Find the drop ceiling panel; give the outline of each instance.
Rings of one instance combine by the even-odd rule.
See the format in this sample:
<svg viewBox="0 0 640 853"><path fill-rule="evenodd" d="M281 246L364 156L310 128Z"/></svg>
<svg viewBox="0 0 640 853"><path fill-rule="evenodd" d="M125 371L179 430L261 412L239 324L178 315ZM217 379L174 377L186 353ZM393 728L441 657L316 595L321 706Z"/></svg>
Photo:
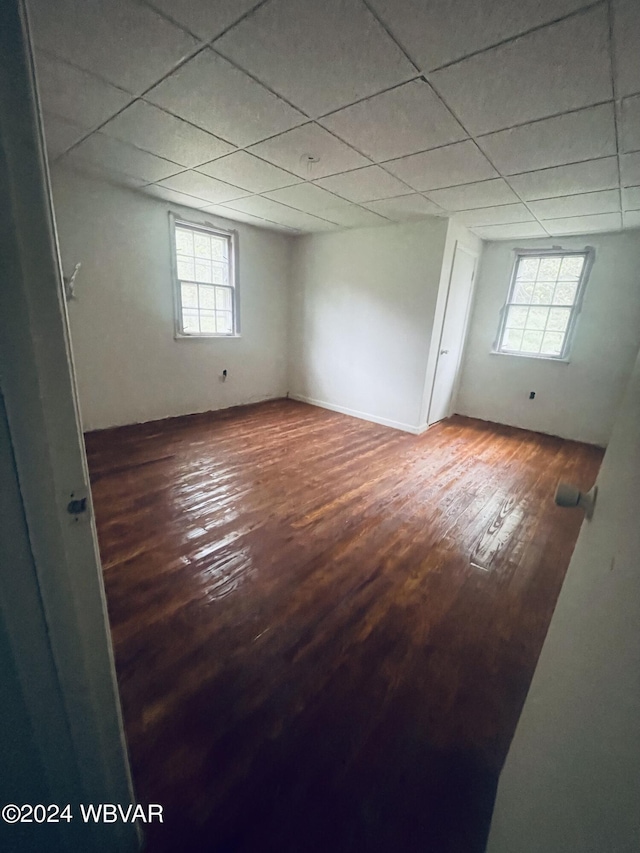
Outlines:
<svg viewBox="0 0 640 853"><path fill-rule="evenodd" d="M635 187L625 188L622 191L622 205L624 210L640 210L640 186Z"/></svg>
<svg viewBox="0 0 640 853"><path fill-rule="evenodd" d="M190 124L144 101L136 101L104 126L102 132L186 167L192 167L233 151L233 146Z"/></svg>
<svg viewBox="0 0 640 853"><path fill-rule="evenodd" d="M473 182L497 176L497 172L473 142L469 140L385 163L385 168L416 190L427 190Z"/></svg>
<svg viewBox="0 0 640 853"><path fill-rule="evenodd" d="M500 225L533 221L534 217L524 204L518 203L502 205L492 207L475 209L462 212L455 214L455 220L469 227L488 225Z"/></svg>
<svg viewBox="0 0 640 853"><path fill-rule="evenodd" d="M215 49L236 63L312 117L317 117L404 81L416 75L415 69L361 0L270 0L214 43Z"/></svg>
<svg viewBox="0 0 640 853"><path fill-rule="evenodd" d="M350 203L340 198L320 187L310 183L300 183L296 185L269 192L265 194L270 199L308 213L322 216L324 210L329 208L338 209L346 209L350 208Z"/></svg>
<svg viewBox="0 0 640 853"><path fill-rule="evenodd" d="M250 147L250 151L262 158L307 180L311 180L369 165L369 161L360 154L327 131L314 123L310 123ZM310 163L305 159L309 155L317 158L317 162Z"/></svg>
<svg viewBox="0 0 640 853"><path fill-rule="evenodd" d="M577 109L613 98L608 47L608 22L606 6L600 5L594 9L462 61L432 74L429 79L469 132L476 134L487 133L566 111Z"/></svg>
<svg viewBox="0 0 640 853"><path fill-rule="evenodd" d="M496 44L538 26L556 20L587 4L590 0L504 0L500 2L493 0L428 0L370 0L370 4L423 70L430 70Z"/></svg>
<svg viewBox="0 0 640 853"><path fill-rule="evenodd" d="M65 160L69 157L73 163L83 162L132 177L143 183L159 181L180 171L182 167L172 162L166 160L100 133L94 133L65 156Z"/></svg>
<svg viewBox="0 0 640 853"><path fill-rule="evenodd" d="M173 190L158 184L147 185L144 189L144 193L164 200L172 203L195 209L201 209L207 206L209 202L184 193Z"/></svg>
<svg viewBox="0 0 640 853"><path fill-rule="evenodd" d="M535 222L492 225L473 227L473 232L483 239L489 240L524 239L530 238L547 237L547 232L539 223Z"/></svg>
<svg viewBox="0 0 640 853"><path fill-rule="evenodd" d="M162 186L214 203L220 203L240 198L246 196L246 191L195 171L186 171L162 181Z"/></svg>
<svg viewBox="0 0 640 853"><path fill-rule="evenodd" d="M606 158L530 172L509 177L508 182L517 194L525 201L616 188L619 182L617 157Z"/></svg>
<svg viewBox="0 0 640 853"><path fill-rule="evenodd" d="M145 99L238 146L245 146L288 129L304 121L304 117L296 110L214 52L206 49L161 82L146 95Z"/></svg>
<svg viewBox="0 0 640 853"><path fill-rule="evenodd" d="M232 210L228 207L213 204L204 208L204 212L212 214L231 223L235 222L244 223L282 233L293 234L299 233L299 229L295 229L288 226L278 224L262 218L240 211Z"/></svg>
<svg viewBox="0 0 640 853"><path fill-rule="evenodd" d="M478 138L477 143L504 176L617 154L616 134L614 112L612 103L598 106L536 122L519 127Z"/></svg>
<svg viewBox="0 0 640 853"><path fill-rule="evenodd" d="M571 234L581 234L601 232L608 232L620 230L622 225L620 212L603 214L564 218L545 221L544 225L548 232L553 236L557 236Z"/></svg>
<svg viewBox="0 0 640 853"><path fill-rule="evenodd" d="M620 162L622 186L640 186L640 152L621 155Z"/></svg>
<svg viewBox="0 0 640 853"><path fill-rule="evenodd" d="M257 216L279 224L306 231L327 231L336 229L335 224L298 210L293 209L270 199L259 196L253 196L248 198L230 202L226 207Z"/></svg>
<svg viewBox="0 0 640 853"><path fill-rule="evenodd" d="M318 180L317 185L338 195L352 202L361 202L397 196L412 193L411 189L377 165L364 168Z"/></svg>
<svg viewBox="0 0 640 853"><path fill-rule="evenodd" d="M38 87L43 109L69 121L74 122L90 130L104 122L128 104L132 99L131 95L92 75L67 63L39 52L36 57L36 64Z"/></svg>
<svg viewBox="0 0 640 853"><path fill-rule="evenodd" d="M346 108L322 119L321 124L334 132L344 140L376 161L380 162L465 139L467 135L460 125L425 81L415 80Z"/></svg>
<svg viewBox="0 0 640 853"><path fill-rule="evenodd" d="M130 0L30 0L31 24L35 45L84 69L91 71L106 80L135 94L139 94L187 57L197 47L198 41L147 6Z"/></svg>
<svg viewBox="0 0 640 853"><path fill-rule="evenodd" d="M113 185L136 189L144 187L145 181L130 175L125 174L113 169L106 168L78 158L72 154L66 155L60 161L63 165L89 177L94 178Z"/></svg>
<svg viewBox="0 0 640 853"><path fill-rule="evenodd" d="M600 214L616 212L620 210L620 191L616 189L538 200L529 202L529 207L535 216L540 220L567 218L595 214Z"/></svg>
<svg viewBox="0 0 640 853"><path fill-rule="evenodd" d="M252 193L261 193L298 183L301 179L287 172L244 151L239 151L225 157L203 165L199 167L198 171L240 187Z"/></svg>
<svg viewBox="0 0 640 853"><path fill-rule="evenodd" d="M630 152L640 150L640 95L634 97L623 99L621 106L621 131L622 151Z"/></svg>
<svg viewBox="0 0 640 853"><path fill-rule="evenodd" d="M50 160L53 160L66 151L88 133L88 130L57 116L43 112L43 121L47 153Z"/></svg>
<svg viewBox="0 0 640 853"><path fill-rule="evenodd" d="M640 43L640 3L636 0L612 0L613 24L614 70L616 81L616 91L618 97L640 92L640 63L639 59Z"/></svg>
<svg viewBox="0 0 640 853"><path fill-rule="evenodd" d="M344 228L376 227L389 224L389 220L375 213L354 204L349 204L348 206L337 208L328 208L322 212L322 217Z"/></svg>
<svg viewBox="0 0 640 853"><path fill-rule="evenodd" d="M374 201L363 204L366 208L391 220L400 222L405 221L418 220L430 215L442 216L444 212L437 205L417 193L400 197Z"/></svg>
<svg viewBox="0 0 640 853"><path fill-rule="evenodd" d="M220 34L258 4L259 0L147 0L150 4L167 15L204 41L209 41Z"/></svg>
<svg viewBox="0 0 640 853"><path fill-rule="evenodd" d="M496 179L430 191L428 193L429 198L446 210L457 211L515 203L518 199L506 182L501 177Z"/></svg>
<svg viewBox="0 0 640 853"><path fill-rule="evenodd" d="M640 228L640 210L635 211L629 211L623 212L623 224L624 228Z"/></svg>

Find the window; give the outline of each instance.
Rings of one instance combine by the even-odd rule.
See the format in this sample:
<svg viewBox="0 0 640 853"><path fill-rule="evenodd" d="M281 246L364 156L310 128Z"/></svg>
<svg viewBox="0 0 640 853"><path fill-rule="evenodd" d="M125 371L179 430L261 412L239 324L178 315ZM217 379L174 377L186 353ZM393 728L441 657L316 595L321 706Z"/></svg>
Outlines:
<svg viewBox="0 0 640 853"><path fill-rule="evenodd" d="M506 305L503 310L497 344L493 350L500 353L524 356L561 359L566 358L589 271L593 260L593 249L587 248L581 251L573 251L517 252Z"/></svg>
<svg viewBox="0 0 640 853"><path fill-rule="evenodd" d="M233 233L172 219L174 243L176 302L176 332L178 336L201 337L233 336L238 334L237 293L235 278L235 237Z"/></svg>

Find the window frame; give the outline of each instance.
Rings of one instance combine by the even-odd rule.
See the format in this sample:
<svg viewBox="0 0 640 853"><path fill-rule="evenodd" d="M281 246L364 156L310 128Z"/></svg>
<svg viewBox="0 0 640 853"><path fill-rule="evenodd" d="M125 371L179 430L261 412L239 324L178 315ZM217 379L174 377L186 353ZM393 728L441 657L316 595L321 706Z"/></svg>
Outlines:
<svg viewBox="0 0 640 853"><path fill-rule="evenodd" d="M231 339L241 337L240 328L240 309L238 265L238 235L237 231L222 228L211 223L195 222L171 212L169 213L171 260L171 271L173 282L174 308L174 339L179 340L210 340ZM233 283L228 286L232 292L232 315L233 329L232 333L206 332L189 333L184 331L182 312L182 299L181 286L183 280L179 278L177 264L176 230L179 226L224 238L229 241L229 281ZM184 280L184 283L202 284L204 282L189 282Z"/></svg>
<svg viewBox="0 0 640 853"><path fill-rule="evenodd" d="M579 315L582 309L584 295L595 258L595 250L591 245L580 249L563 249L555 246L550 249L530 248L518 248L514 250L514 259L506 299L501 310L497 334L493 343L491 352L496 355L547 360L558 362L568 362L573 343ZM585 258L577 289L575 301L572 306L556 306L560 307L570 307L570 315L560 355L554 355L539 353L518 352L502 349L501 344L506 324L509 307L515 304L511 301L515 287L517 273L521 259L531 257L562 257L581 256Z"/></svg>

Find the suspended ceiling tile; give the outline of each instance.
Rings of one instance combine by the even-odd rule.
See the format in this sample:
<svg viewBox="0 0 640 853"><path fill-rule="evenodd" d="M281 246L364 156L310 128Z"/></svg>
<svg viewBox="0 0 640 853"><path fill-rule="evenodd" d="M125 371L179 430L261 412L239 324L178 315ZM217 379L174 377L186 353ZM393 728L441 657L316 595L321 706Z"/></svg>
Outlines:
<svg viewBox="0 0 640 853"><path fill-rule="evenodd" d="M531 210L537 218L543 220L565 218L576 216L616 212L620 210L620 193L618 189L579 194L533 201L528 203Z"/></svg>
<svg viewBox="0 0 640 853"><path fill-rule="evenodd" d="M613 103L594 107L532 123L516 128L481 137L476 142L503 175L509 175L613 155L617 154L616 133Z"/></svg>
<svg viewBox="0 0 640 853"><path fill-rule="evenodd" d="M622 228L621 213L610 213L546 220L544 225L548 232L553 236L573 234L581 234L618 231Z"/></svg>
<svg viewBox="0 0 640 853"><path fill-rule="evenodd" d="M533 222L489 225L473 227L474 233L485 240L527 239L532 238L546 237L547 233L543 227L538 223L534 221Z"/></svg>
<svg viewBox="0 0 640 853"><path fill-rule="evenodd" d="M74 148L65 158L70 158L75 162L85 162L101 168L130 176L145 183L158 181L180 171L182 167L174 163L97 132L90 136Z"/></svg>
<svg viewBox="0 0 640 853"><path fill-rule="evenodd" d="M430 216L443 216L444 212L440 207L417 193L394 198L384 199L365 203L364 207L389 219L399 222L417 220Z"/></svg>
<svg viewBox="0 0 640 853"><path fill-rule="evenodd" d="M487 179L499 175L476 145L470 140L462 142L405 157L385 163L385 168L415 189L423 191L472 182Z"/></svg>
<svg viewBox="0 0 640 853"><path fill-rule="evenodd" d="M455 64L430 75L430 81L468 131L474 135L487 133L611 99L613 95L608 46L609 31L606 7L601 5L591 10Z"/></svg>
<svg viewBox="0 0 640 853"><path fill-rule="evenodd" d="M464 139L467 135L460 125L425 81L415 80L348 107L322 119L321 124L334 132L344 140L376 161L380 162Z"/></svg>
<svg viewBox="0 0 640 853"><path fill-rule="evenodd" d="M43 122L47 154L50 161L52 161L66 151L88 133L87 129L67 120L43 111Z"/></svg>
<svg viewBox="0 0 640 853"><path fill-rule="evenodd" d="M144 193L169 202L194 209L201 209L205 207L210 203L207 201L169 188L158 184L152 184L144 187Z"/></svg>
<svg viewBox="0 0 640 853"><path fill-rule="evenodd" d="M625 154L621 155L620 159L622 186L640 186L640 152Z"/></svg>
<svg viewBox="0 0 640 853"><path fill-rule="evenodd" d="M621 124L621 151L630 152L640 150L640 94L638 96L627 98L622 101L620 110Z"/></svg>
<svg viewBox="0 0 640 853"><path fill-rule="evenodd" d="M186 167L192 167L234 150L233 146L194 126L144 101L137 101L107 123L101 130L105 134L129 143Z"/></svg>
<svg viewBox="0 0 640 853"><path fill-rule="evenodd" d="M369 161L349 146L315 123L309 123L251 147L250 152L276 165L293 173L306 180L311 180L369 165ZM315 158L315 162L309 162L308 157Z"/></svg>
<svg viewBox="0 0 640 853"><path fill-rule="evenodd" d="M239 151L199 167L198 171L240 187L252 193L260 193L294 184L300 182L300 178L287 172L244 151Z"/></svg>
<svg viewBox="0 0 640 853"><path fill-rule="evenodd" d="M615 188L619 185L618 162L616 156L551 168L508 177L508 182L517 194L525 201Z"/></svg>
<svg viewBox="0 0 640 853"><path fill-rule="evenodd" d="M488 225L501 225L513 223L520 223L532 221L534 217L524 204L518 203L469 210L455 214L455 219L468 227Z"/></svg>
<svg viewBox="0 0 640 853"><path fill-rule="evenodd" d="M260 0L147 0L150 4L167 15L204 41L209 41L220 34L258 4Z"/></svg>
<svg viewBox="0 0 640 853"><path fill-rule="evenodd" d="M208 48L181 67L146 94L145 99L235 145L245 146L288 129L304 121L304 116L268 90Z"/></svg>
<svg viewBox="0 0 640 853"><path fill-rule="evenodd" d="M312 117L319 116L416 76L415 69L363 3L355 0L270 0L214 43L215 49L227 57Z"/></svg>
<svg viewBox="0 0 640 853"><path fill-rule="evenodd" d="M389 224L388 219L373 212L353 204L347 206L338 208L329 208L323 211L322 216L332 222L344 228L352 228L375 227Z"/></svg>
<svg viewBox="0 0 640 853"><path fill-rule="evenodd" d="M38 51L36 58L36 66L38 89L43 109L69 121L74 122L90 130L104 122L128 104L133 99L130 94L90 74L63 61Z"/></svg>
<svg viewBox="0 0 640 853"><path fill-rule="evenodd" d="M625 188L622 191L622 202L623 210L640 210L640 186Z"/></svg>
<svg viewBox="0 0 640 853"><path fill-rule="evenodd" d="M490 180L430 191L428 193L429 198L446 210L457 211L501 205L518 202L518 198L505 181L501 177Z"/></svg>
<svg viewBox="0 0 640 853"><path fill-rule="evenodd" d="M223 219L227 222L233 223L235 222L253 225L262 228L292 235L293 234L299 233L299 229L292 228L288 226L278 224L257 216L252 215L241 211L232 210L228 207L213 204L204 208L204 212L214 215Z"/></svg>
<svg viewBox="0 0 640 853"><path fill-rule="evenodd" d="M162 181L162 186L205 200L211 203L220 203L240 198L247 195L246 191L226 183L192 170L181 173Z"/></svg>
<svg viewBox="0 0 640 853"><path fill-rule="evenodd" d="M640 92L640 62L639 58L640 44L640 3L636 0L613 0L612 4L613 20L613 61L616 84L616 93L618 97L634 94Z"/></svg>
<svg viewBox="0 0 640 853"><path fill-rule="evenodd" d="M307 232L336 230L335 224L301 211L293 209L270 199L259 196L252 197L230 202L225 207L254 215L271 221Z"/></svg>
<svg viewBox="0 0 640 853"><path fill-rule="evenodd" d="M317 185L338 195L352 202L362 202L398 196L404 194L410 194L412 190L396 178L377 165L373 165L364 168L332 176L316 181Z"/></svg>
<svg viewBox="0 0 640 853"><path fill-rule="evenodd" d="M631 229L632 228L640 228L640 210L633 211L627 211L623 212L623 227Z"/></svg>
<svg viewBox="0 0 640 853"><path fill-rule="evenodd" d="M299 184L265 193L268 198L311 214L322 216L324 210L330 208L337 209L341 208L346 209L350 207L350 203L338 197L324 189L311 183L299 183Z"/></svg>
<svg viewBox="0 0 640 853"><path fill-rule="evenodd" d="M35 45L132 93L139 94L182 61L197 48L199 42L146 5L128 0L30 0L32 34Z"/></svg>
<svg viewBox="0 0 640 853"><path fill-rule="evenodd" d="M590 0L498 0L428 0L370 0L370 4L423 70L430 70L496 44L538 26L554 21L588 4Z"/></svg>

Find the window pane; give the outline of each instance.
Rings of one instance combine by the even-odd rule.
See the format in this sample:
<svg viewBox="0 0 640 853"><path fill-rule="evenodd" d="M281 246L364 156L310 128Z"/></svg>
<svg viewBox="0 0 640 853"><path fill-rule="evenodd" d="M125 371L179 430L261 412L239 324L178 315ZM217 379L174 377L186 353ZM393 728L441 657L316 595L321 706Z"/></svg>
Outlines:
<svg viewBox="0 0 640 853"><path fill-rule="evenodd" d="M541 350L541 354L550 355L561 355L564 339L564 333L552 331L554 332L547 331L544 335Z"/></svg>
<svg viewBox="0 0 640 853"><path fill-rule="evenodd" d="M518 271L516 277L518 281L532 281L536 279L540 260L539 258L521 258L518 267Z"/></svg>
<svg viewBox="0 0 640 853"><path fill-rule="evenodd" d="M544 257L540 259L540 266L538 271L537 278L540 281L547 281L555 282L558 277L562 258L554 257Z"/></svg>
<svg viewBox="0 0 640 853"><path fill-rule="evenodd" d="M177 255L177 269L178 279L190 281L193 281L195 276L195 271L194 262L192 258Z"/></svg>
<svg viewBox="0 0 640 853"><path fill-rule="evenodd" d="M230 289L221 287L215 287L216 299L216 306L218 310L232 311L232 295Z"/></svg>
<svg viewBox="0 0 640 853"><path fill-rule="evenodd" d="M550 305L552 301L555 285L555 283L543 282L536 283L532 301L533 303Z"/></svg>
<svg viewBox="0 0 640 853"><path fill-rule="evenodd" d="M512 303L527 304L531 302L535 285L534 281L522 281L516 280L512 299Z"/></svg>
<svg viewBox="0 0 640 853"><path fill-rule="evenodd" d="M209 259L211 258L211 240L210 235L195 231L193 232L194 248L196 258Z"/></svg>
<svg viewBox="0 0 640 853"><path fill-rule="evenodd" d="M212 279L212 271L211 262L210 262L196 258L194 263L195 271L195 281L207 283L211 283Z"/></svg>
<svg viewBox="0 0 640 853"><path fill-rule="evenodd" d="M570 308L552 308L549 312L549 319L546 327L548 331L553 331L564 332L567 328L570 315Z"/></svg>
<svg viewBox="0 0 640 853"><path fill-rule="evenodd" d="M197 310L187 309L183 309L182 313L183 329L184 333L198 333L200 330L198 312Z"/></svg>
<svg viewBox="0 0 640 853"><path fill-rule="evenodd" d="M212 281L217 284L228 284L228 267L226 264L222 264L214 262L213 267L212 275L213 275Z"/></svg>
<svg viewBox="0 0 640 853"><path fill-rule="evenodd" d="M572 280L577 282L581 275L584 264L584 256L572 256L563 258L559 278L563 280Z"/></svg>
<svg viewBox="0 0 640 853"><path fill-rule="evenodd" d="M548 308L533 307L530 308L526 326L527 330L543 330L546 324L549 312Z"/></svg>
<svg viewBox="0 0 640 853"><path fill-rule="evenodd" d="M216 331L215 311L201 311L200 316L200 328L203 333L215 333Z"/></svg>
<svg viewBox="0 0 640 853"><path fill-rule="evenodd" d="M577 292L577 283L559 281L554 292L553 304L558 305L573 305L575 301Z"/></svg>
<svg viewBox="0 0 640 853"><path fill-rule="evenodd" d="M214 310L216 306L215 303L215 288L211 286L201 285L200 284L199 289L200 308L207 310Z"/></svg>
<svg viewBox="0 0 640 853"><path fill-rule="evenodd" d="M233 330L231 312L221 311L216 311L216 318L217 332L224 334L231 334Z"/></svg>
<svg viewBox="0 0 640 853"><path fill-rule="evenodd" d="M197 285L183 284L181 286L181 299L183 308L193 308L197 309L198 305Z"/></svg>
<svg viewBox="0 0 640 853"><path fill-rule="evenodd" d="M539 353L543 338L543 331L532 331L528 330L524 332L522 341L521 350L522 352Z"/></svg>
<svg viewBox="0 0 640 853"><path fill-rule="evenodd" d="M514 351L519 351L520 349L523 333L523 331L518 329L505 329L502 342L502 349Z"/></svg>
<svg viewBox="0 0 640 853"><path fill-rule="evenodd" d="M212 236L211 239L211 248L212 258L215 260L221 260L228 261L228 239Z"/></svg>
<svg viewBox="0 0 640 853"><path fill-rule="evenodd" d="M193 237L193 233L190 231L182 228L176 227L175 231L176 237L176 252L179 254L190 255L194 255Z"/></svg>
<svg viewBox="0 0 640 853"><path fill-rule="evenodd" d="M505 325L509 328L514 328L524 329L527 319L529 309L525 307L511 306L508 311L507 319Z"/></svg>

